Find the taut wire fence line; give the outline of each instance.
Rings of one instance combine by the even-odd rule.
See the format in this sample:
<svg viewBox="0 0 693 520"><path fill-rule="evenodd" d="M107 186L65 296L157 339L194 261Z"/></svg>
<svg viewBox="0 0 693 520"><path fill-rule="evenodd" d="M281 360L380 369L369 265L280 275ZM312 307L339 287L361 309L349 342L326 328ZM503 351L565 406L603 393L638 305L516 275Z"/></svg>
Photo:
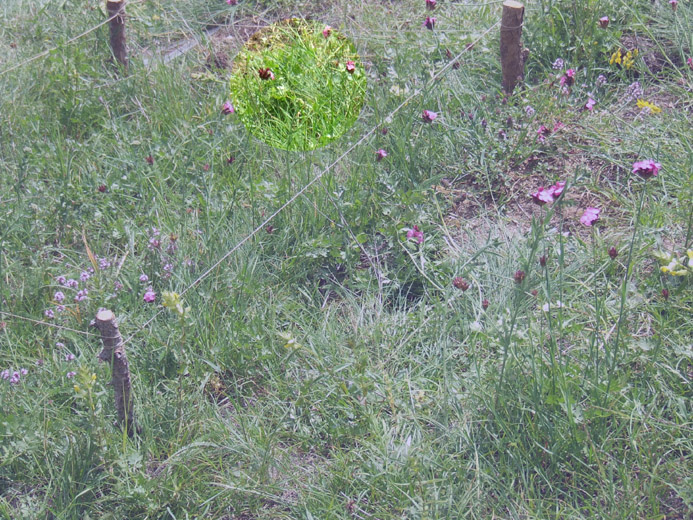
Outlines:
<svg viewBox="0 0 693 520"><path fill-rule="evenodd" d="M494 29L500 25L502 20L498 20L470 44L465 45L465 47L435 74L431 78L424 86L416 89L381 121L375 125L357 141L350 146L306 184L223 255L191 283L181 291L180 296L184 295L199 284L227 259L268 225L275 218L317 183L331 170L355 149L368 139L372 135L384 124L389 124L394 116L414 99L430 88L466 53ZM16 319L28 321L33 323L70 331L84 335L100 337L100 335L74 329L43 321L33 319L0 310L0 314ZM157 312L122 342L122 347L133 340L138 334L144 330L159 316L164 312L164 307ZM55 49L50 49L16 66L1 72L0 76L11 70L18 68L47 54ZM335 201L330 197L331 202L335 205L343 225L347 228L351 236L355 238L354 234ZM108 19L98 25L68 41L70 43L92 32L110 21Z"/></svg>

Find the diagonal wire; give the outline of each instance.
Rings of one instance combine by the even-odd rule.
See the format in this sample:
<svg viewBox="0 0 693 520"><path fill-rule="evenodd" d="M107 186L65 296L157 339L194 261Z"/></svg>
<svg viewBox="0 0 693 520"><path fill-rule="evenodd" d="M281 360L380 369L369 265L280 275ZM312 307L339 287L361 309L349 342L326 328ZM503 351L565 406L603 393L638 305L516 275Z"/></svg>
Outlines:
<svg viewBox="0 0 693 520"><path fill-rule="evenodd" d="M300 197L352 151L361 144L385 123L389 123L392 117L433 84L466 52L473 46L468 44L463 50L443 67L429 80L425 86L417 89L403 101L382 121L378 123L326 167L247 235L243 238L186 288L181 293L181 297L201 282L223 262L268 225L273 219ZM162 308L127 338L122 344L125 345L150 324L165 310ZM476 44L492 30L500 24L499 20L478 37L473 43ZM349 227L335 201L330 197L337 208L343 223L349 230L350 234L354 237L353 231Z"/></svg>
<svg viewBox="0 0 693 520"><path fill-rule="evenodd" d="M119 12L80 34L66 41L64 44L47 49L26 60L19 63L0 72L0 77L12 71L20 68L47 55L63 46L69 45L93 32L104 25L108 23L115 18L122 15L122 8ZM137 0L130 3L129 5L131 5L143 2L145 0Z"/></svg>
<svg viewBox="0 0 693 520"><path fill-rule="evenodd" d="M50 327L62 330L66 330L72 332L87 336L92 336L101 337L100 335L63 326L57 324L39 320L19 315L4 311L0 311L0 315L4 315L12 318Z"/></svg>

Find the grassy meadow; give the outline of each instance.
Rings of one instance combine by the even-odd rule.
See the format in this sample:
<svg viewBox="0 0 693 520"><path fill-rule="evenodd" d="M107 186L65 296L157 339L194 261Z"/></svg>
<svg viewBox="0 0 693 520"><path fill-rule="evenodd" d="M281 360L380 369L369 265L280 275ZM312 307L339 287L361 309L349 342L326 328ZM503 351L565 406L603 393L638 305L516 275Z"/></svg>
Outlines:
<svg viewBox="0 0 693 520"><path fill-rule="evenodd" d="M127 6L130 68L118 71L110 58L106 25L75 39L106 19L98 0L7 0L0 5L0 519L54 519L691 519L693 510L693 4L690 0L527 0L523 41L529 50L524 81L509 97L500 92L499 31L501 2L438 0L238 0L131 0ZM290 17L304 17L332 27L352 41L367 79L365 103L354 126L328 145L311 151L288 151L263 144L228 109L233 58L255 30ZM90 322L101 307L115 312L132 370L135 414L142 433L131 438L116 425L110 367L98 361L101 340ZM165 291L179 294L181 311L162 306ZM169 50L192 38L200 44L174 56Z"/></svg>

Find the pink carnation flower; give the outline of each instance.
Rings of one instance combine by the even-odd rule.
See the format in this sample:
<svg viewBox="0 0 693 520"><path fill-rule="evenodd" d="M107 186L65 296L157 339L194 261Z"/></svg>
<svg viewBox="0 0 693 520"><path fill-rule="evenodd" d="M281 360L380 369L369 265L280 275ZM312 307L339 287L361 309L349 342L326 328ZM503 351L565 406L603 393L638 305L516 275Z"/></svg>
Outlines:
<svg viewBox="0 0 693 520"><path fill-rule="evenodd" d="M581 223L586 226L591 226L599 220L600 209L592 207L588 207L584 212L580 219Z"/></svg>
<svg viewBox="0 0 693 520"><path fill-rule="evenodd" d="M428 110L424 110L422 114L422 118L424 122L429 123L433 122L438 116L438 114L432 111Z"/></svg>
<svg viewBox="0 0 693 520"><path fill-rule="evenodd" d="M651 159L640 161L634 163L632 169L632 173L639 175L646 179L657 176L659 171L661 168L661 164Z"/></svg>

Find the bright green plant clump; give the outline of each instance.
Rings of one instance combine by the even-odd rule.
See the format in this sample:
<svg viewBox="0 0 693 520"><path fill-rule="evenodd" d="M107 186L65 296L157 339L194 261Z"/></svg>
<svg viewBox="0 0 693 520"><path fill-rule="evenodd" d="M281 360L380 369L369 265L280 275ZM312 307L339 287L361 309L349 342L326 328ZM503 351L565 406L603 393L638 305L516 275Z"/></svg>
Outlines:
<svg viewBox="0 0 693 520"><path fill-rule="evenodd" d="M280 22L257 32L235 58L230 84L233 103L240 118L251 134L272 146L288 150L310 150L323 146L344 134L355 122L364 102L366 83L365 73L354 46L349 40L329 27L313 22L294 18Z"/></svg>

